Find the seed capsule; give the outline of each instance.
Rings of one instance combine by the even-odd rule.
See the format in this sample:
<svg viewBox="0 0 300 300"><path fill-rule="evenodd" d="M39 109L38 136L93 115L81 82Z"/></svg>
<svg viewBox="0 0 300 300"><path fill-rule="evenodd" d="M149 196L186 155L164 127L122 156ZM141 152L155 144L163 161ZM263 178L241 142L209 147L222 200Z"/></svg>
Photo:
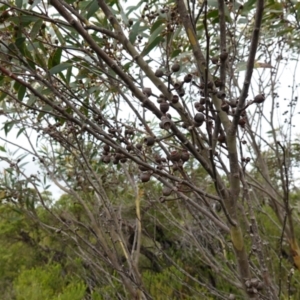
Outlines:
<svg viewBox="0 0 300 300"><path fill-rule="evenodd" d="M221 134L218 136L218 141L221 143L225 143L226 142L226 138L225 135Z"/></svg>
<svg viewBox="0 0 300 300"><path fill-rule="evenodd" d="M104 156L102 156L101 161L106 164L110 163L111 159L112 158L108 155Z"/></svg>
<svg viewBox="0 0 300 300"><path fill-rule="evenodd" d="M144 141L147 146L153 146L155 142L155 141L154 137L151 136L149 137L144 138Z"/></svg>
<svg viewBox="0 0 300 300"><path fill-rule="evenodd" d="M224 102L221 106L221 110L222 110L226 112L230 111L229 110L229 105L228 104Z"/></svg>
<svg viewBox="0 0 300 300"><path fill-rule="evenodd" d="M241 118L240 120L239 118L238 124L243 128L244 128L246 123L246 119L245 118Z"/></svg>
<svg viewBox="0 0 300 300"><path fill-rule="evenodd" d="M151 176L152 175L148 172L144 172L140 174L140 178L143 183L144 181L144 183L149 181Z"/></svg>
<svg viewBox="0 0 300 300"><path fill-rule="evenodd" d="M110 146L106 144L105 144L103 148L105 152L109 152L110 150Z"/></svg>
<svg viewBox="0 0 300 300"><path fill-rule="evenodd" d="M186 83L187 83L191 82L193 77L192 74L187 74L186 76L185 74L184 81Z"/></svg>
<svg viewBox="0 0 300 300"><path fill-rule="evenodd" d="M227 59L228 55L228 53L224 51L224 53L223 51L220 55L220 59L221 61L225 61Z"/></svg>
<svg viewBox="0 0 300 300"><path fill-rule="evenodd" d="M197 113L194 117L194 121L198 123L203 123L205 119L204 115L201 113Z"/></svg>
<svg viewBox="0 0 300 300"><path fill-rule="evenodd" d="M181 157L181 155L179 151L172 151L170 154L170 160L173 161L179 161Z"/></svg>
<svg viewBox="0 0 300 300"><path fill-rule="evenodd" d="M163 116L161 119L161 122L160 122L162 129L169 130L171 126L171 121L167 116Z"/></svg>
<svg viewBox="0 0 300 300"><path fill-rule="evenodd" d="M173 104L178 103L179 99L180 98L176 95L173 95L171 101Z"/></svg>
<svg viewBox="0 0 300 300"><path fill-rule="evenodd" d="M165 114L169 109L169 103L167 102L164 102L160 103L160 108L161 112Z"/></svg>
<svg viewBox="0 0 300 300"><path fill-rule="evenodd" d="M181 159L183 162L187 162L189 160L190 156L188 152L186 151L182 151L181 155Z"/></svg>
<svg viewBox="0 0 300 300"><path fill-rule="evenodd" d="M253 101L255 103L259 103L257 104L263 103L265 99L265 95L263 93L261 94L260 94L256 96L255 97Z"/></svg>
<svg viewBox="0 0 300 300"><path fill-rule="evenodd" d="M174 72L178 72L180 69L180 65L177 63L176 63L172 65L171 70Z"/></svg>
<svg viewBox="0 0 300 300"><path fill-rule="evenodd" d="M219 58L220 57L216 56L211 58L211 62L214 64L217 64L219 60Z"/></svg>
<svg viewBox="0 0 300 300"><path fill-rule="evenodd" d="M145 88L147 87L143 88L143 90L142 90L144 94L148 97L150 97L152 95L152 91L151 88Z"/></svg>
<svg viewBox="0 0 300 300"><path fill-rule="evenodd" d="M182 97L185 95L185 90L184 89L180 89L178 92L179 96Z"/></svg>
<svg viewBox="0 0 300 300"><path fill-rule="evenodd" d="M164 196L168 196L171 195L172 191L172 189L166 186L165 186L162 191L162 193Z"/></svg>
<svg viewBox="0 0 300 300"><path fill-rule="evenodd" d="M157 77L161 77L165 74L164 73L162 69L157 69L155 73L155 76Z"/></svg>

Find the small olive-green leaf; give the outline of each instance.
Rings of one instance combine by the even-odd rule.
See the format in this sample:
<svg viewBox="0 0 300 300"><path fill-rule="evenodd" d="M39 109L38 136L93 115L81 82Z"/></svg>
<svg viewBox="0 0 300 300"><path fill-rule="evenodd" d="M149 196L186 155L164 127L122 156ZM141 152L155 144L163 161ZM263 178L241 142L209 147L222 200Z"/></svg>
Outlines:
<svg viewBox="0 0 300 300"><path fill-rule="evenodd" d="M30 95L30 96L27 102L27 106L31 107L36 101L37 100L35 96L34 95Z"/></svg>
<svg viewBox="0 0 300 300"><path fill-rule="evenodd" d="M25 44L24 43L23 52L23 53L26 58L26 60L31 68L34 70L36 69L36 64L34 60L32 55L32 51L27 48L29 47L24 47L27 45Z"/></svg>
<svg viewBox="0 0 300 300"><path fill-rule="evenodd" d="M208 0L207 3L207 4L209 7L213 7L218 8L218 1L216 0Z"/></svg>
<svg viewBox="0 0 300 300"><path fill-rule="evenodd" d="M16 92L18 92L19 89L21 85L19 82L15 81L13 87Z"/></svg>
<svg viewBox="0 0 300 300"><path fill-rule="evenodd" d="M173 40L177 39L180 35L183 28L182 26L178 26L176 30L175 31L174 35L173 36Z"/></svg>
<svg viewBox="0 0 300 300"><path fill-rule="evenodd" d="M20 51L22 47L24 42L25 42L26 38L25 40L25 37L20 37L22 38L17 38L15 42L16 47L17 47Z"/></svg>
<svg viewBox="0 0 300 300"><path fill-rule="evenodd" d="M213 17L213 19L217 17L218 17L219 13L217 9L214 9L210 10L207 14L207 19L212 19Z"/></svg>
<svg viewBox="0 0 300 300"><path fill-rule="evenodd" d="M66 83L69 84L72 76L73 75L72 68L73 67L71 67L67 69L66 79Z"/></svg>
<svg viewBox="0 0 300 300"><path fill-rule="evenodd" d="M4 128L5 135L7 136L7 135L13 127L17 122L15 121L10 121L5 123L3 128Z"/></svg>
<svg viewBox="0 0 300 300"><path fill-rule="evenodd" d="M148 55L146 54L150 53L150 51L158 45L164 38L161 36L157 36L152 42L146 45L141 54L143 56Z"/></svg>
<svg viewBox="0 0 300 300"><path fill-rule="evenodd" d="M50 105L46 105L40 109L42 110L37 117L37 120L40 121L47 112L51 112L53 109Z"/></svg>
<svg viewBox="0 0 300 300"><path fill-rule="evenodd" d="M6 152L6 151L5 147L1 146L0 147L0 151L2 152Z"/></svg>
<svg viewBox="0 0 300 300"><path fill-rule="evenodd" d="M58 65L57 65L50 69L49 72L52 75L63 71L72 66L72 64L68 63L63 63Z"/></svg>
<svg viewBox="0 0 300 300"><path fill-rule="evenodd" d="M240 13L244 16L247 16L251 9L253 9L256 2L256 0L250 0L246 2L243 6L242 13Z"/></svg>
<svg viewBox="0 0 300 300"><path fill-rule="evenodd" d="M133 24L135 25L133 25L129 35L129 41L133 44L135 42L136 38L140 31L140 26L141 20L138 20L138 21Z"/></svg>
<svg viewBox="0 0 300 300"><path fill-rule="evenodd" d="M276 13L281 13L283 9L283 5L282 4L278 2L276 2L272 3L272 4L268 6L268 10L266 11Z"/></svg>
<svg viewBox="0 0 300 300"><path fill-rule="evenodd" d="M43 21L44 20L40 19L36 22L34 23L36 24L34 24L30 33L30 37L31 39L35 39L35 38L38 34L41 27L43 23Z"/></svg>
<svg viewBox="0 0 300 300"><path fill-rule="evenodd" d="M151 34L159 27L164 23L164 20L162 19L158 19L152 26L150 32Z"/></svg>
<svg viewBox="0 0 300 300"><path fill-rule="evenodd" d="M34 16L27 16L22 15L22 16L15 17L17 16L15 16L8 18L8 20L16 24L20 24L24 26L25 26L33 22L35 22L39 20L39 18Z"/></svg>
<svg viewBox="0 0 300 300"><path fill-rule="evenodd" d="M21 85L18 91L18 98L21 102L22 101L26 92L26 87L22 85Z"/></svg>
<svg viewBox="0 0 300 300"><path fill-rule="evenodd" d="M60 64L61 57L62 53L62 49L61 48L57 48L52 54L50 58L49 59L48 64L48 68L50 69Z"/></svg>
<svg viewBox="0 0 300 300"><path fill-rule="evenodd" d="M171 55L171 58L174 58L178 56L181 52L181 50L177 49L173 51Z"/></svg>
<svg viewBox="0 0 300 300"><path fill-rule="evenodd" d="M17 7L20 8L22 8L23 0L16 0L15 2Z"/></svg>
<svg viewBox="0 0 300 300"><path fill-rule="evenodd" d="M62 35L60 31L56 25L52 23L51 24L51 25L56 35L56 36L61 44L61 45L65 45L66 42L64 37Z"/></svg>
<svg viewBox="0 0 300 300"><path fill-rule="evenodd" d="M248 23L248 19L246 17L242 17L238 19L238 24L244 24Z"/></svg>
<svg viewBox="0 0 300 300"><path fill-rule="evenodd" d="M140 0L142 1L138 2L138 4L134 6L128 6L126 10L126 15L129 16L132 11L137 11L140 6L146 1L144 0Z"/></svg>
<svg viewBox="0 0 300 300"><path fill-rule="evenodd" d="M18 132L16 136L17 139L21 133L22 134L23 131L25 131L25 128L21 128Z"/></svg>
<svg viewBox="0 0 300 300"><path fill-rule="evenodd" d="M273 68L273 66L271 64L262 62L255 61L254 64L254 69L263 68ZM247 62L243 61L245 62L239 62L236 67L235 72L245 71L247 67Z"/></svg>
<svg viewBox="0 0 300 300"><path fill-rule="evenodd" d="M46 105L41 109L46 112L50 112L54 110L53 109L50 105Z"/></svg>
<svg viewBox="0 0 300 300"><path fill-rule="evenodd" d="M164 25L160 24L162 25L160 26L153 31L148 41L148 42L143 51L143 53L152 45L155 40L157 43L156 42L155 47L158 43L157 40L158 36L162 41L162 36L160 34L164 28ZM153 48L153 47L149 50L151 51ZM147 54L143 54L141 55L145 55ZM148 52L149 54L149 51Z"/></svg>
<svg viewBox="0 0 300 300"><path fill-rule="evenodd" d="M45 60L41 53L40 54L37 50L35 53L35 59L37 63L38 64L43 67L46 68Z"/></svg>
<svg viewBox="0 0 300 300"><path fill-rule="evenodd" d="M120 2L118 0L117 3L116 2L118 8L123 22L127 25L128 25L128 19L126 15Z"/></svg>
<svg viewBox="0 0 300 300"><path fill-rule="evenodd" d="M97 0L93 0L86 8L87 10L87 19L88 19L95 14L95 13L99 8L98 2Z"/></svg>

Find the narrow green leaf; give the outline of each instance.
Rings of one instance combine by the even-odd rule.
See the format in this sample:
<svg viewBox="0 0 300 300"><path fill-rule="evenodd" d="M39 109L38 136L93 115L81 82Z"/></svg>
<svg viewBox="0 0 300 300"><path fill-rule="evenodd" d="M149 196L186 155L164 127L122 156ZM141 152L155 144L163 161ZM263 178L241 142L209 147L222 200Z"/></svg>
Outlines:
<svg viewBox="0 0 300 300"><path fill-rule="evenodd" d="M157 27L152 33L148 41L148 44L150 44L158 37L165 27L162 23L161 26Z"/></svg>
<svg viewBox="0 0 300 300"><path fill-rule="evenodd" d="M183 28L182 26L178 26L178 27L175 31L174 35L173 36L173 40L177 39L180 35Z"/></svg>
<svg viewBox="0 0 300 300"><path fill-rule="evenodd" d="M137 11L137 9L146 1L142 0L136 5L134 6L128 6L126 11L126 15L129 16L132 11Z"/></svg>
<svg viewBox="0 0 300 300"><path fill-rule="evenodd" d="M13 86L14 89L17 93L20 87L21 86L19 82L15 81L14 85Z"/></svg>
<svg viewBox="0 0 300 300"><path fill-rule="evenodd" d="M66 83L69 84L70 84L71 78L71 77L73 74L72 69L74 68L71 67L67 69L66 79Z"/></svg>
<svg viewBox="0 0 300 300"><path fill-rule="evenodd" d="M50 112L54 110L53 109L50 105L46 105L41 109L46 112Z"/></svg>
<svg viewBox="0 0 300 300"><path fill-rule="evenodd" d="M54 67L58 65L60 62L62 52L62 48L57 48L59 49L56 49L53 56L53 61L52 59L53 64L52 66Z"/></svg>
<svg viewBox="0 0 300 300"><path fill-rule="evenodd" d="M36 101L37 100L35 96L34 95L30 95L30 96L27 102L27 106L29 106L29 107L33 105Z"/></svg>
<svg viewBox="0 0 300 300"><path fill-rule="evenodd" d="M156 29L161 26L164 22L164 21L163 19L159 19L155 22L154 23L151 28L150 32L152 35L153 31L154 33Z"/></svg>
<svg viewBox="0 0 300 300"><path fill-rule="evenodd" d="M16 136L17 139L21 133L22 134L23 131L25 131L25 128L21 128L18 132Z"/></svg>
<svg viewBox="0 0 300 300"><path fill-rule="evenodd" d="M144 56L151 52L150 51L158 45L164 38L161 36L157 36L150 44L146 45L146 46L143 50L141 54L143 56Z"/></svg>
<svg viewBox="0 0 300 300"><path fill-rule="evenodd" d="M141 55L144 56L146 55L163 40L163 38L160 34L164 28L165 27L164 24L160 24L162 25L160 26L154 30L149 39L147 44L143 50Z"/></svg>
<svg viewBox="0 0 300 300"><path fill-rule="evenodd" d="M23 0L16 0L15 3L16 1L16 6L21 9L22 8Z"/></svg>
<svg viewBox="0 0 300 300"><path fill-rule="evenodd" d="M95 13L99 8L99 6L97 0L94 0L86 7L87 11L87 19L88 19L95 14Z"/></svg>
<svg viewBox="0 0 300 300"><path fill-rule="evenodd" d="M209 7L213 7L218 8L218 1L216 0L208 0L207 3L207 4Z"/></svg>
<svg viewBox="0 0 300 300"><path fill-rule="evenodd" d="M181 50L177 49L173 51L171 55L171 58L174 58L178 56L181 52Z"/></svg>
<svg viewBox="0 0 300 300"><path fill-rule="evenodd" d="M48 112L54 111L53 110L53 108L49 105L45 105L42 109L41 108L42 112L41 111L37 117L37 120L40 121L41 121L42 117Z"/></svg>
<svg viewBox="0 0 300 300"><path fill-rule="evenodd" d="M246 17L242 17L238 19L238 24L247 24L248 23L248 19Z"/></svg>
<svg viewBox="0 0 300 300"><path fill-rule="evenodd" d="M66 42L64 37L62 35L60 31L56 25L52 23L51 24L51 25L56 35L56 36L61 44L61 45L65 45Z"/></svg>
<svg viewBox="0 0 300 300"><path fill-rule="evenodd" d="M11 210L21 215L23 215L23 210L13 207L12 206Z"/></svg>
<svg viewBox="0 0 300 300"><path fill-rule="evenodd" d="M0 101L1 101L7 97L7 94L6 94L2 92L0 92Z"/></svg>
<svg viewBox="0 0 300 300"><path fill-rule="evenodd" d="M0 151L5 152L6 152L6 151L5 147L1 146L0 147Z"/></svg>
<svg viewBox="0 0 300 300"><path fill-rule="evenodd" d="M62 49L60 48L59 48L55 50L52 54L48 62L48 68L50 69L60 64L61 57L62 53Z"/></svg>
<svg viewBox="0 0 300 300"><path fill-rule="evenodd" d="M207 14L207 19L213 19L217 17L218 17L219 13L217 9L214 9L210 10Z"/></svg>
<svg viewBox="0 0 300 300"><path fill-rule="evenodd" d="M130 70L129 69L131 65L132 67L132 62L129 62L127 63L123 66L123 69L126 71Z"/></svg>
<svg viewBox="0 0 300 300"><path fill-rule="evenodd" d="M44 58L41 53L40 54L37 50L35 53L35 59L38 64L43 67L46 68L46 64L44 63L46 63Z"/></svg>
<svg viewBox="0 0 300 300"><path fill-rule="evenodd" d="M118 0L117 2L117 6L119 10L122 20L127 26L128 24L128 19L124 11L122 6L119 2Z"/></svg>
<svg viewBox="0 0 300 300"><path fill-rule="evenodd" d="M40 19L36 22L34 23L36 24L34 24L30 33L30 37L31 39L35 39L38 34L41 27L43 23L43 21L44 20Z"/></svg>
<svg viewBox="0 0 300 300"><path fill-rule="evenodd" d="M22 47L24 42L25 42L26 38L25 40L25 37L21 37L21 38L16 39L15 44L18 49L21 50Z"/></svg>
<svg viewBox="0 0 300 300"><path fill-rule="evenodd" d="M27 16L21 15L23 16L19 16L17 17L15 16L8 18L9 21L14 23L16 24L20 24L24 26L25 26L33 22L35 22L39 20L39 18L34 16Z"/></svg>
<svg viewBox="0 0 300 300"><path fill-rule="evenodd" d="M21 85L18 91L18 98L21 102L22 101L26 92L26 87L22 85Z"/></svg>
<svg viewBox="0 0 300 300"><path fill-rule="evenodd" d="M32 51L31 51L26 47L24 47L24 56L25 56L28 63L30 67L34 70L36 69L36 64L34 60L32 55Z"/></svg>
<svg viewBox="0 0 300 300"><path fill-rule="evenodd" d="M129 35L129 41L133 44L136 40L136 38L140 31L140 26L141 20L138 20L138 21L133 24L135 25L133 25Z"/></svg>
<svg viewBox="0 0 300 300"><path fill-rule="evenodd" d="M251 10L253 9L256 2L256 0L248 0L243 6L242 13L241 13L243 16L247 16L250 11Z"/></svg>
<svg viewBox="0 0 300 300"><path fill-rule="evenodd" d="M63 71L72 66L72 64L68 63L63 63L58 65L57 65L50 69L49 72L52 75Z"/></svg>
<svg viewBox="0 0 300 300"><path fill-rule="evenodd" d="M5 123L3 128L4 128L5 135L7 136L7 135L16 123L16 121L10 121Z"/></svg>

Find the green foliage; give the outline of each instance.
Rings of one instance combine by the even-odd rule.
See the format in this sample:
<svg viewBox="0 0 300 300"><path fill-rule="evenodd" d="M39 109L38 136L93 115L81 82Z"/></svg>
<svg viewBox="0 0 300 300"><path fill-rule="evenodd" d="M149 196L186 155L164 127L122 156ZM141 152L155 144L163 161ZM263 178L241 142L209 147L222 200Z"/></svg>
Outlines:
<svg viewBox="0 0 300 300"><path fill-rule="evenodd" d="M144 283L153 299L161 300L166 299L199 299L199 297L203 297L208 300L214 298L210 297L209 293L205 288L198 285L194 283L175 266L170 267L165 269L160 273L155 273L148 271L144 272L143 275Z"/></svg>
<svg viewBox="0 0 300 300"><path fill-rule="evenodd" d="M76 280L70 276L65 275L60 265L50 265L42 267L27 270L23 270L14 282L14 287L16 295L16 300L28 300L26 299L38 300L42 299L49 300L68 300L72 299L77 300L82 300L84 296L86 287L82 282Z"/></svg>

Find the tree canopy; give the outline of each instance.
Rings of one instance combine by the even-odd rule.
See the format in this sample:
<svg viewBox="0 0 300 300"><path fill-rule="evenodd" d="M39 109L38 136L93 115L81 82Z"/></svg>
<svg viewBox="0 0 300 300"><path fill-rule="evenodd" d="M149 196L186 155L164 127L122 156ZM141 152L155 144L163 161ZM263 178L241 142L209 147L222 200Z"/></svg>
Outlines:
<svg viewBox="0 0 300 300"><path fill-rule="evenodd" d="M300 266L299 229L299 134L296 125L298 94L297 68L300 39L300 3L296 1L251 0L247 1L201 0L152 1L58 0L0 0L0 99L2 123L0 153L2 172L0 182L0 288L4 299L237 299L299 299ZM51 195L53 184L64 193L58 200Z"/></svg>

